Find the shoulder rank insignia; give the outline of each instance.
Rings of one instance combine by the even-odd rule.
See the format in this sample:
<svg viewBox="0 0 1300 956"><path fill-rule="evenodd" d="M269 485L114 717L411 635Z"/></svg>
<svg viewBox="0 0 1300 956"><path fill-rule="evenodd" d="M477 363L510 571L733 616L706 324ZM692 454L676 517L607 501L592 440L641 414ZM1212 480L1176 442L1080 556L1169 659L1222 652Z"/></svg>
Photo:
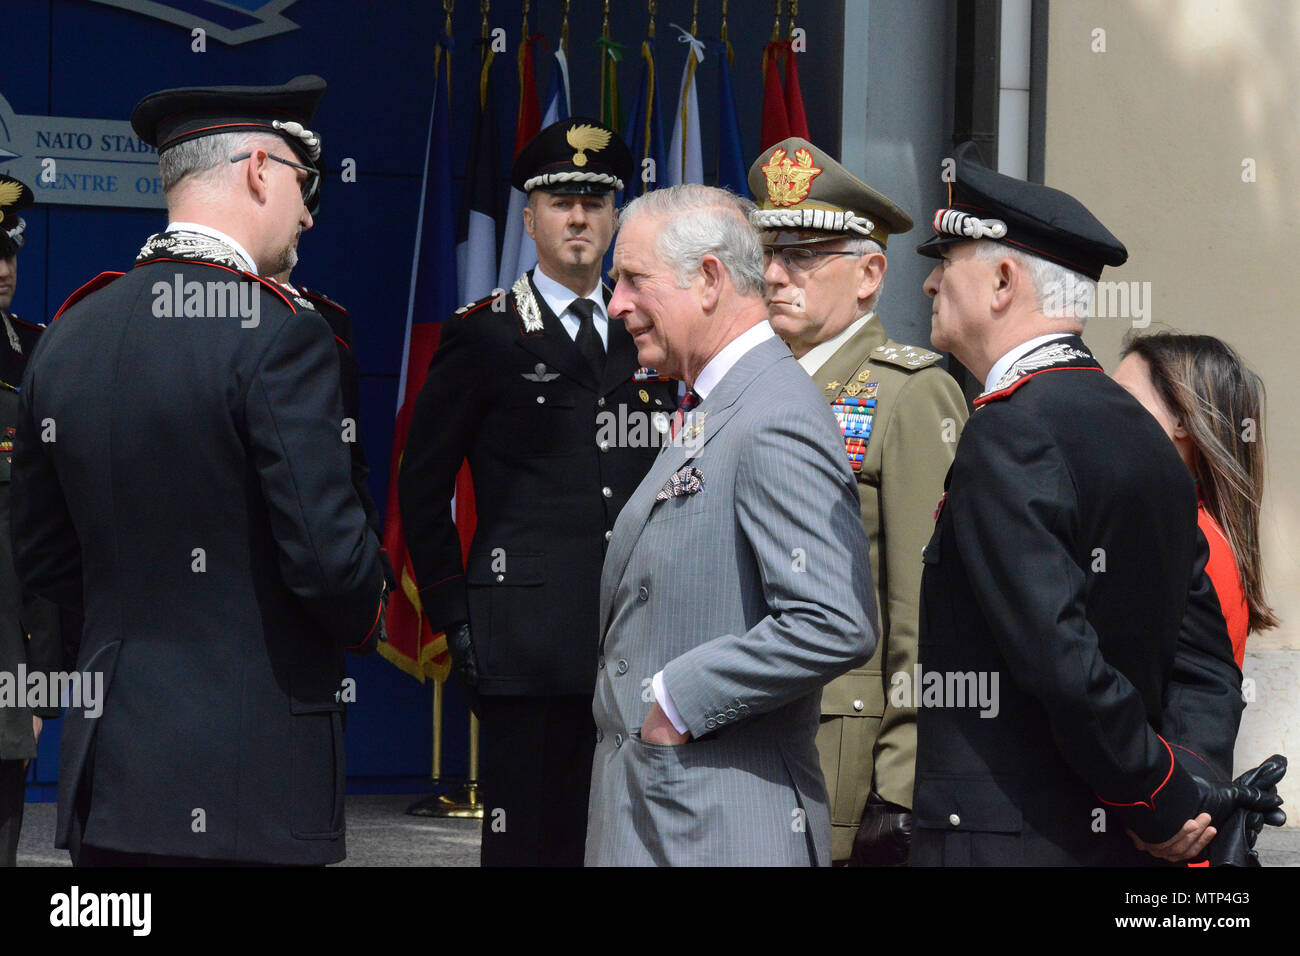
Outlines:
<svg viewBox="0 0 1300 956"><path fill-rule="evenodd" d="M559 377L559 373L548 371L546 364L540 362L535 365L533 373L521 373L522 377L527 380L535 382L548 382Z"/></svg>
<svg viewBox="0 0 1300 956"><path fill-rule="evenodd" d="M823 386L824 390L832 392L840 390L841 385L840 381L832 380Z"/></svg>
<svg viewBox="0 0 1300 956"><path fill-rule="evenodd" d="M831 409L844 437L846 453L854 473L862 471L867 445L870 438L876 402L875 398L843 398L831 403Z"/></svg>
<svg viewBox="0 0 1300 956"><path fill-rule="evenodd" d="M520 317L524 334L542 333L544 327L539 306L533 293L527 274L520 276L512 286L512 291Z"/></svg>
<svg viewBox="0 0 1300 956"><path fill-rule="evenodd" d="M309 300L298 295L294 295L294 300L298 305L301 308L305 310L317 311L315 305Z"/></svg>
<svg viewBox="0 0 1300 956"><path fill-rule="evenodd" d="M891 342L873 349L869 358L911 370L917 370L935 364L943 357L938 353L908 345L901 345Z"/></svg>

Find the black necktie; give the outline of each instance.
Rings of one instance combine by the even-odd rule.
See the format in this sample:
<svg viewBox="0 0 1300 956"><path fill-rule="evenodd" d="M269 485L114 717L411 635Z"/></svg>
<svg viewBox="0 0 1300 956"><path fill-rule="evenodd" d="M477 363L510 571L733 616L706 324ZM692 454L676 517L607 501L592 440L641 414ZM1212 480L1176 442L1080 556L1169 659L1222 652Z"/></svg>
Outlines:
<svg viewBox="0 0 1300 956"><path fill-rule="evenodd" d="M603 375L606 358L605 347L599 334L595 328L593 318L596 303L586 298L578 298L569 305L569 310L580 319L580 325L575 341L579 350L592 368L598 379Z"/></svg>

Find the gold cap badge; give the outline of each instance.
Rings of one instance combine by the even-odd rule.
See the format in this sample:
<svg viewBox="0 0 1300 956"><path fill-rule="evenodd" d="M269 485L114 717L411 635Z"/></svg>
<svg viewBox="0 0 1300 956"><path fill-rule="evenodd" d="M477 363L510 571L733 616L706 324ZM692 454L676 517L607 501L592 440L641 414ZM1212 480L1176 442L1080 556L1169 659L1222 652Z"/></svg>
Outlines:
<svg viewBox="0 0 1300 956"><path fill-rule="evenodd" d="M609 130L602 129L586 124L582 124L569 129L566 135L566 140L576 151L572 160L574 165L580 167L585 166L588 161L585 151L599 152L608 144L612 136Z"/></svg>
<svg viewBox="0 0 1300 956"><path fill-rule="evenodd" d="M771 155L768 163L761 167L765 175L770 202L776 207L792 206L804 200L810 192L812 180L822 172L822 168L814 166L812 154L807 149L798 149L792 161L784 149L777 148Z"/></svg>

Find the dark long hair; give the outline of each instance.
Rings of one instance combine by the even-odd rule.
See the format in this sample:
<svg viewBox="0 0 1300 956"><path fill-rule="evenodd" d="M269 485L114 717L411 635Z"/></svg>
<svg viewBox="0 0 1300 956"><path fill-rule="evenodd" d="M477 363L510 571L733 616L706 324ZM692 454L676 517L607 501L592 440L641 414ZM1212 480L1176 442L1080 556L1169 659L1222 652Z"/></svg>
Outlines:
<svg viewBox="0 0 1300 956"><path fill-rule="evenodd" d="M1239 570L1248 610L1248 632L1276 627L1279 621L1264 598L1259 538L1259 519L1265 476L1263 432L1264 386L1258 375L1246 366L1238 354L1226 343L1212 336L1161 332L1126 340L1121 357L1136 353L1149 364L1153 384L1172 414L1186 428L1197 450L1193 471L1205 508L1224 531Z"/></svg>

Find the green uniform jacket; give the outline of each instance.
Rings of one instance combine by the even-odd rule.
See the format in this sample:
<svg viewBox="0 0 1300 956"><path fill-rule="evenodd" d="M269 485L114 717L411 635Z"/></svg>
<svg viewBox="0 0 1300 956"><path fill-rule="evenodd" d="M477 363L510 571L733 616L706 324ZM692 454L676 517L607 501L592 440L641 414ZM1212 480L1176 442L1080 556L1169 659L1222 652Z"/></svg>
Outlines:
<svg viewBox="0 0 1300 956"><path fill-rule="evenodd" d="M890 341L878 317L873 317L826 361L813 377L830 403L849 397L876 399L865 456L857 473L863 522L870 541L870 557L880 614L880 642L868 664L833 681L824 688L818 746L832 807L832 858L847 861L871 789L892 803L911 808L916 744L916 709L890 705L890 677L901 672L910 680L917 657L919 603L923 550L934 528L933 517L968 411L957 382L940 366L940 354Z"/></svg>

